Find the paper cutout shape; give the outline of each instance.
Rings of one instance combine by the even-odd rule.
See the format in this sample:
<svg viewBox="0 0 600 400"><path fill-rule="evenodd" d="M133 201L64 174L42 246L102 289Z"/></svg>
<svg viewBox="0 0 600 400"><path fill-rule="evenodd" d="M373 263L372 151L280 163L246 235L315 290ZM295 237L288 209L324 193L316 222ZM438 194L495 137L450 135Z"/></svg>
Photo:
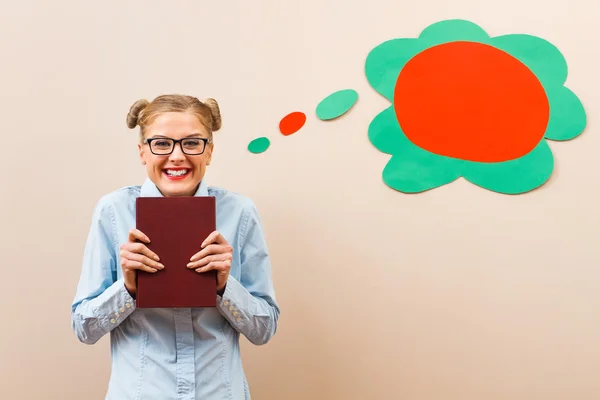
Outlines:
<svg viewBox="0 0 600 400"><path fill-rule="evenodd" d="M291 113L287 115L280 121L279 128L281 133L285 136L291 135L299 130L305 124L306 120L306 116L303 112L297 111Z"/></svg>
<svg viewBox="0 0 600 400"><path fill-rule="evenodd" d="M322 100L321 100L316 108L316 114L319 119L324 120L331 120L339 117L349 111L356 103L358 99L358 93L352 89L345 89L334 92Z"/></svg>
<svg viewBox="0 0 600 400"><path fill-rule="evenodd" d="M248 150L251 152L256 154L261 153L265 151L269 148L270 144L270 140L266 137L260 137L251 141L248 145Z"/></svg>
<svg viewBox="0 0 600 400"><path fill-rule="evenodd" d="M414 56L400 71L394 91L394 107L401 129L411 142L420 147L437 154L465 160L484 162L508 161L522 156L533 150L544 135L549 117L549 106L545 90L536 76L521 62L503 51L482 43L460 41L447 43L431 47Z"/></svg>
<svg viewBox="0 0 600 400"><path fill-rule="evenodd" d="M416 38L393 39L380 44L369 53L365 65L367 79L372 87L393 104L374 118L368 129L369 139L377 149L392 156L382 173L383 181L393 189L408 193L423 192L452 182L460 177L491 191L508 194L524 193L539 187L549 179L554 167L553 155L545 140L570 140L581 134L586 125L586 113L578 97L564 85L567 75L567 65L560 51L547 41L533 36L520 34L491 37L476 24L462 20L447 20L430 25Z"/></svg>

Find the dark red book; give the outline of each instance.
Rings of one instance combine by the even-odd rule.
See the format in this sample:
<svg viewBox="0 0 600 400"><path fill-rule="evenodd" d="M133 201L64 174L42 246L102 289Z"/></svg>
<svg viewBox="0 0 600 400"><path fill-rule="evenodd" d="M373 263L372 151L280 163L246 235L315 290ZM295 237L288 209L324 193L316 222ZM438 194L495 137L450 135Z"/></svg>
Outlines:
<svg viewBox="0 0 600 400"><path fill-rule="evenodd" d="M137 284L136 307L141 308L211 307L216 306L216 270L199 273L186 267L191 257L201 250L201 244L216 228L216 202L213 196L187 197L137 197L136 202L136 228L148 236L150 243L145 245L157 255L165 268L154 273L137 270Z"/></svg>

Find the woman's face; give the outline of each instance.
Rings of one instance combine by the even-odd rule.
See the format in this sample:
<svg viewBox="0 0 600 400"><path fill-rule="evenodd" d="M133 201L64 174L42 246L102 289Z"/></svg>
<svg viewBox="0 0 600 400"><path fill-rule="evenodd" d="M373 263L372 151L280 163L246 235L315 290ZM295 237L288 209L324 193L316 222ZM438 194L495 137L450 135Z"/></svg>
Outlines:
<svg viewBox="0 0 600 400"><path fill-rule="evenodd" d="M199 155L191 155L183 153L180 142L174 145L171 153L167 155L154 155L148 143L139 144L141 162L145 164L148 176L164 196L192 196L196 191L199 184L203 178L207 167L210 163L213 147L213 143L207 143L203 153ZM168 138L177 140L187 138L208 138L209 134L200 121L194 114L182 112L170 112L159 115L150 126L146 127L145 139L161 138L160 139ZM153 149L155 153L161 153L169 150L167 141L161 140L154 140ZM187 152L193 152L194 146L198 144L203 145L200 141L191 141L183 144Z"/></svg>

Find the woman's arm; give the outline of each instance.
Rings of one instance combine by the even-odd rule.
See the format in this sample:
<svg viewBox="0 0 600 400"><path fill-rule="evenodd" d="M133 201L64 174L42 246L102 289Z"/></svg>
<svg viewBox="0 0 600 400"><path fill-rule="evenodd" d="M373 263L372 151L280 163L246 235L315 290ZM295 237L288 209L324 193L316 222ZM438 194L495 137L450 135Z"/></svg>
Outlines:
<svg viewBox="0 0 600 400"><path fill-rule="evenodd" d="M271 273L271 265L261 221L254 203L250 201L250 206L245 210L240 247L241 276L239 281L230 275L228 278L224 293L218 296L217 306L219 310L235 329L248 338L251 343L258 345L266 344L276 332L280 309L277 303Z"/></svg>
<svg viewBox="0 0 600 400"><path fill-rule="evenodd" d="M91 225L85 246L80 277L72 307L72 327L79 341L86 344L94 344L101 338L125 320L133 311L135 307L135 302L125 287L123 279L117 279L118 257L115 252L116 230L114 223L114 214L109 202L103 197L95 207Z"/></svg>

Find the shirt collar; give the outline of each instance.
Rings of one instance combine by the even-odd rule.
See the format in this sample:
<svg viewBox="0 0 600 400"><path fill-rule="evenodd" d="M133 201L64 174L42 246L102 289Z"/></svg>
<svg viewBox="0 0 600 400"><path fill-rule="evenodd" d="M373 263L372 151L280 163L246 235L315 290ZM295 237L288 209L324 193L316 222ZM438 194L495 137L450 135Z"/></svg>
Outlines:
<svg viewBox="0 0 600 400"><path fill-rule="evenodd" d="M164 197L155 184L148 177L141 187L140 192L140 197ZM206 184L204 179L203 179L194 195L195 197L204 196L208 196L208 192Z"/></svg>

